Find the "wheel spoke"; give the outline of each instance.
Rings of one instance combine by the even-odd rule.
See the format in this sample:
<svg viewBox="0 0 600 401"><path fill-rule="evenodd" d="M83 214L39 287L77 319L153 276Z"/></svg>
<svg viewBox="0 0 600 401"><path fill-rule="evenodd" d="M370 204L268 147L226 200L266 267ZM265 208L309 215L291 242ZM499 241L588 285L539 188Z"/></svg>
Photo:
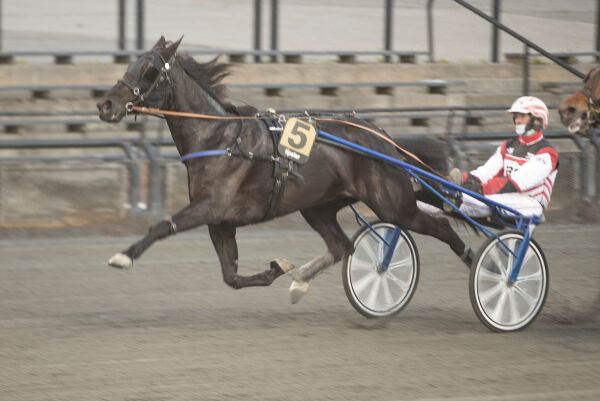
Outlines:
<svg viewBox="0 0 600 401"><path fill-rule="evenodd" d="M500 292L501 292L503 288L506 285L502 282L499 282L498 284L479 294L479 300L480 298L482 304L487 304L492 299Z"/></svg>
<svg viewBox="0 0 600 401"><path fill-rule="evenodd" d="M506 267L503 261L502 260L501 256L498 252L498 249L499 248L495 247L490 250L489 254L492 261L493 261L500 272L501 275L504 279L506 276Z"/></svg>
<svg viewBox="0 0 600 401"><path fill-rule="evenodd" d="M521 275L517 278L517 282L520 283L530 281L541 281L542 274L541 270L539 270L534 273L526 275Z"/></svg>
<svg viewBox="0 0 600 401"><path fill-rule="evenodd" d="M387 273L386 271L386 277L390 279L390 281L394 283L404 292L408 291L409 286L409 282L401 280L392 273L388 271Z"/></svg>
<svg viewBox="0 0 600 401"><path fill-rule="evenodd" d="M529 306L534 305L537 303L537 299L529 294L517 284L516 284L512 287L515 289L516 293L520 295L528 304Z"/></svg>
<svg viewBox="0 0 600 401"><path fill-rule="evenodd" d="M394 303L394 298L391 292L389 287L390 283L388 280L383 279L382 281L381 279L381 286L385 305L389 305Z"/></svg>
<svg viewBox="0 0 600 401"><path fill-rule="evenodd" d="M491 314L491 318L496 322L499 322L502 316L507 298L507 292L506 290L501 288L501 294L499 299L497 303Z"/></svg>
<svg viewBox="0 0 600 401"><path fill-rule="evenodd" d="M389 264L388 270L394 270L399 268L408 267L412 266L412 259L411 255L409 255L405 258L394 262Z"/></svg>
<svg viewBox="0 0 600 401"><path fill-rule="evenodd" d="M353 283L353 287L356 294L359 295L364 291L367 289L371 290L373 286L372 285L373 281L377 279L378 275L377 273L372 273L374 274L367 274L362 277L355 282Z"/></svg>
<svg viewBox="0 0 600 401"><path fill-rule="evenodd" d="M375 281L373 285L371 286L369 294L367 296L366 305L371 306L376 305L381 286L381 281L379 276L375 275Z"/></svg>
<svg viewBox="0 0 600 401"><path fill-rule="evenodd" d="M376 264L380 261L377 257L375 249L373 249L371 241L367 240L368 241L364 241L364 243L361 248L366 253L369 258L371 258L371 261Z"/></svg>
<svg viewBox="0 0 600 401"><path fill-rule="evenodd" d="M521 319L517 306L517 304L514 293L508 295L508 301L510 309L509 310L510 314L509 319L510 322L517 322Z"/></svg>
<svg viewBox="0 0 600 401"><path fill-rule="evenodd" d="M352 261L352 268L355 269L363 271L372 271L376 270L376 266L374 266L373 262L369 261L365 261L356 257L353 254Z"/></svg>
<svg viewBox="0 0 600 401"><path fill-rule="evenodd" d="M535 253L533 252L531 248L528 248L527 252L523 260L522 265L523 266L525 266L527 263Z"/></svg>
<svg viewBox="0 0 600 401"><path fill-rule="evenodd" d="M496 282L502 282L506 281L502 274L500 274L481 268L483 269L480 269L478 277L480 280L484 280Z"/></svg>

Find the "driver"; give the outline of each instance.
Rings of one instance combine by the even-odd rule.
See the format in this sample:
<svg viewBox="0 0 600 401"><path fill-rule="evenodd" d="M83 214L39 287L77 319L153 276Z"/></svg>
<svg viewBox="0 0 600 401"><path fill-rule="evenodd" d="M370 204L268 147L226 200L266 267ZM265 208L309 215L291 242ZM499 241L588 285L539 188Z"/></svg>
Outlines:
<svg viewBox="0 0 600 401"><path fill-rule="evenodd" d="M484 195L490 199L516 210L528 217L535 216L542 216L544 209L548 206L558 169L558 152L543 136L543 131L548 125L549 113L547 107L540 99L530 96L524 96L517 99L506 113L512 113L516 136L500 145L486 163L470 172L463 172L455 168L450 173L450 180L470 190ZM488 217L493 213L487 205L464 193L460 209L468 215L474 217Z"/></svg>

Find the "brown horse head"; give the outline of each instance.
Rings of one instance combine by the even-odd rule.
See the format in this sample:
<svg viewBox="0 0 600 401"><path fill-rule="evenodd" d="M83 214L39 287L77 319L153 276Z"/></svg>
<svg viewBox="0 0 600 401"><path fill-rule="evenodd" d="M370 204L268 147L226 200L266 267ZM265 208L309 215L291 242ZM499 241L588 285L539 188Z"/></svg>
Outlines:
<svg viewBox="0 0 600 401"><path fill-rule="evenodd" d="M591 69L583 81L583 87L563 100L558 110L562 124L572 133L578 133L582 135L586 135L589 129L593 127L600 122L600 65Z"/></svg>

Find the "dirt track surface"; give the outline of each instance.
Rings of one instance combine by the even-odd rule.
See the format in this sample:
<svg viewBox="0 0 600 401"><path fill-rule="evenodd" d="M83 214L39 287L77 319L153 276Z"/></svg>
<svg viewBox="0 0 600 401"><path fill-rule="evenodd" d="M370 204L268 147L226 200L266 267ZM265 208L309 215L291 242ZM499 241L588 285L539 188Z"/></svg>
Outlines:
<svg viewBox="0 0 600 401"><path fill-rule="evenodd" d="M165 240L151 248L129 273L106 268L106 260L136 238L92 237L74 239L0 240L0 400L264 400L599 400L600 392L600 226L546 225L539 228L535 236L547 255L551 270L550 291L545 308L536 322L522 333L492 334L475 317L468 296L468 272L444 245L417 235L422 265L419 288L407 310L387 320L367 320L352 309L343 291L339 264L317 278L302 303L290 306L287 289L291 279L282 276L272 287L233 291L223 284L215 255L205 230ZM325 250L319 238L310 230L253 227L238 231L241 272L263 271L272 257L287 257L296 262L305 261ZM482 241L463 233L473 244Z"/></svg>

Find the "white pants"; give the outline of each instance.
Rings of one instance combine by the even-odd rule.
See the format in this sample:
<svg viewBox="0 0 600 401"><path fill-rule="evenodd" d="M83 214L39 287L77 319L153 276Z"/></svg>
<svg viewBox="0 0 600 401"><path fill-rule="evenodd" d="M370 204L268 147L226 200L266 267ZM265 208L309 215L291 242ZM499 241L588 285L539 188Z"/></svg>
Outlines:
<svg viewBox="0 0 600 401"><path fill-rule="evenodd" d="M542 216L543 212L543 207L539 202L529 196L518 193L505 193L485 196L489 199L522 213L525 217L538 216ZM487 217L491 215L492 211L487 205L472 197L466 194L463 194L462 203L459 209L471 217Z"/></svg>

